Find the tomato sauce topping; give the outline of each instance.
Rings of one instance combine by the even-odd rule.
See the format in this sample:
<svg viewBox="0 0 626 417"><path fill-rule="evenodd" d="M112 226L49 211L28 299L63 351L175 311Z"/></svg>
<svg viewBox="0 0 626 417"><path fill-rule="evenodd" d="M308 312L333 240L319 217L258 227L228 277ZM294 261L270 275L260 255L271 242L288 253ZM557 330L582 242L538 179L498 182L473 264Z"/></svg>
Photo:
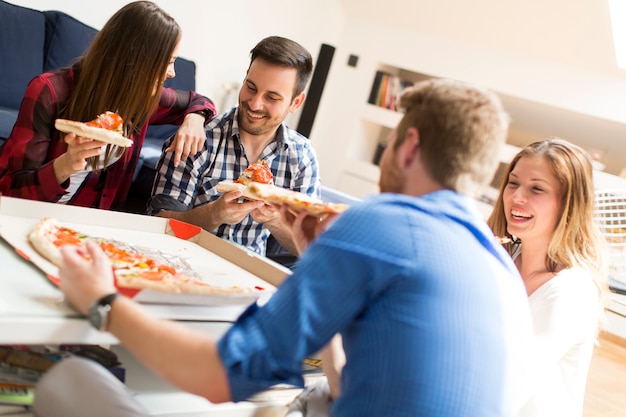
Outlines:
<svg viewBox="0 0 626 417"><path fill-rule="evenodd" d="M270 169L268 164L264 161L265 160L251 164L245 171L244 176L250 180L256 182L265 184L269 184L272 182L273 176ZM246 184L241 178L233 181L237 183Z"/></svg>
<svg viewBox="0 0 626 417"><path fill-rule="evenodd" d="M74 232L70 229L61 227L56 234L53 244L58 247L65 245L80 245L81 243L80 237Z"/></svg>
<svg viewBox="0 0 626 417"><path fill-rule="evenodd" d="M109 130L116 130L120 128L123 123L123 120L120 115L109 111L101 114L94 120L84 123L89 126L103 128Z"/></svg>

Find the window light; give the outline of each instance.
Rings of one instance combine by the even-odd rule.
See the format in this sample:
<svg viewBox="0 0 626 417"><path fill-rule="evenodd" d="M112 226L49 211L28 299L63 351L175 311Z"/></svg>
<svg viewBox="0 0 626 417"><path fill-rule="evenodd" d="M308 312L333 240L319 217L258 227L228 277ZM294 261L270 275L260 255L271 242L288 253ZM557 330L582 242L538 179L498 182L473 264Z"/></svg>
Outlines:
<svg viewBox="0 0 626 417"><path fill-rule="evenodd" d="M608 0L613 38L616 58L618 67L622 69L626 69L626 24L623 23L626 22L626 1L622 0Z"/></svg>

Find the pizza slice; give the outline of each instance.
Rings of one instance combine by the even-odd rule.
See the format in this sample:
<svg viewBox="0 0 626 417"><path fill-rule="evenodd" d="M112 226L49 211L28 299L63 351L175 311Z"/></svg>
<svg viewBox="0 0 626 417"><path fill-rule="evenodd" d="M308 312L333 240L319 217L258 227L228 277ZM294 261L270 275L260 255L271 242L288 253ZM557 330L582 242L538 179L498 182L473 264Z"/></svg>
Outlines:
<svg viewBox="0 0 626 417"><path fill-rule="evenodd" d="M273 175L270 170L269 166L265 160L260 161L252 164L240 175L238 179L233 182L237 183L247 185L251 183L273 184Z"/></svg>
<svg viewBox="0 0 626 417"><path fill-rule="evenodd" d="M304 211L313 216L319 217L329 214L337 214L346 210L349 206L344 204L325 202L319 199L303 193L267 184L251 183L248 187L250 192L254 195L256 199L261 200L269 204L274 204L278 205L287 204L291 210L298 213Z"/></svg>
<svg viewBox="0 0 626 417"><path fill-rule="evenodd" d="M133 143L133 141L123 136L123 120L118 114L108 111L91 121L87 122L80 122L63 119L55 119L55 128L62 132L69 133L73 133L79 136L90 138L110 144L122 147L130 147Z"/></svg>
<svg viewBox="0 0 626 417"><path fill-rule="evenodd" d="M340 213L347 209L349 205L324 202L319 199L298 191L291 190L276 186L273 182L273 176L267 163L264 160L251 165L234 182L226 181L219 182L216 188L218 192L228 192L237 190L241 190L244 198L251 200L256 200L263 201L268 204L274 204L278 205L287 204L293 212L298 212L305 211L314 216L320 216L330 214Z"/></svg>
<svg viewBox="0 0 626 417"><path fill-rule="evenodd" d="M126 243L113 240L88 236L76 230L62 225L54 218L47 217L40 220L31 231L28 237L31 244L42 256L57 266L61 266L62 258L60 247L67 245L83 246L88 241L93 241L97 243L111 262L116 281L116 285L120 288L145 289L174 293L224 295L247 294L263 291L259 288L243 288L236 286L219 286L206 283L201 278L184 260L178 257L164 256L157 250L151 249L138 248ZM177 258L174 262L171 258Z"/></svg>
<svg viewBox="0 0 626 417"><path fill-rule="evenodd" d="M270 170L269 166L265 160L261 160L250 165L235 181L222 181L217 184L216 189L219 192L242 191L244 197L248 199L255 200L255 196L249 193L248 187L250 183L273 184L273 175Z"/></svg>

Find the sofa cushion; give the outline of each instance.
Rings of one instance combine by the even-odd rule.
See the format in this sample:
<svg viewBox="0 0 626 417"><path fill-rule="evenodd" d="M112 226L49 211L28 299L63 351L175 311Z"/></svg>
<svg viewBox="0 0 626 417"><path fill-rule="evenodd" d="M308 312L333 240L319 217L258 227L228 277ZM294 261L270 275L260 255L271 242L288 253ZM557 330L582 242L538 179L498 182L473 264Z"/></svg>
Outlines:
<svg viewBox="0 0 626 417"><path fill-rule="evenodd" d="M181 90L195 91L195 86L196 66L194 62L180 57L178 57L175 62L175 71L176 75L174 78L170 78L165 81L165 86Z"/></svg>
<svg viewBox="0 0 626 417"><path fill-rule="evenodd" d="M45 31L46 35L44 49L44 71L47 72L71 65L76 59L84 54L93 39L98 32L97 30L87 25L60 11L43 11L45 18Z"/></svg>
<svg viewBox="0 0 626 417"><path fill-rule="evenodd" d="M17 119L18 111L14 109L4 107L0 107L0 140L8 138Z"/></svg>
<svg viewBox="0 0 626 417"><path fill-rule="evenodd" d="M17 109L20 105L27 86L31 79L43 71L43 51L45 36L45 18L41 12L0 1L0 106Z"/></svg>

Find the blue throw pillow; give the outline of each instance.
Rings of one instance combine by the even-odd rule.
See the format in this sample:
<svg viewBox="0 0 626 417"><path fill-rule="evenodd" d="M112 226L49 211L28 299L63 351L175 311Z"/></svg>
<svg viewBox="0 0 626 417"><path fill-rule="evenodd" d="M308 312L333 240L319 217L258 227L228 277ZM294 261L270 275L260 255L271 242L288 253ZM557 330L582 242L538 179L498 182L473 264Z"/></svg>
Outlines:
<svg viewBox="0 0 626 417"><path fill-rule="evenodd" d="M62 12L56 11L44 11L46 21L45 25L46 33L44 52L44 71L49 72L60 68L69 66L75 62L77 58L84 54L98 31L87 25Z"/></svg>
<svg viewBox="0 0 626 417"><path fill-rule="evenodd" d="M176 76L173 78L167 79L164 86L186 91L195 91L195 86L196 66L194 62L178 57L175 62L175 68Z"/></svg>
<svg viewBox="0 0 626 417"><path fill-rule="evenodd" d="M41 12L0 1L0 106L9 108L18 109L27 86L31 79L43 72L43 53L45 30L45 21L44 16Z"/></svg>

